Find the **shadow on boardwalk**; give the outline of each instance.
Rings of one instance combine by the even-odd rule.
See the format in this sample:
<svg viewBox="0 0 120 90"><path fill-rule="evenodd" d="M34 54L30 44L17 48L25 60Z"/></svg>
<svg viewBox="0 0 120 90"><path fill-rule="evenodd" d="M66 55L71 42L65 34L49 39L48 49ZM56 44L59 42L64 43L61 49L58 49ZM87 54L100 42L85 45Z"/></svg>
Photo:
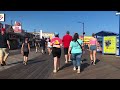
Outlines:
<svg viewBox="0 0 120 90"><path fill-rule="evenodd" d="M38 57L35 57L35 58L28 60L28 64L32 64L45 61L47 60L41 60L39 59L38 61ZM6 65L9 66L13 64L19 64L24 62L22 61L19 61L17 62L12 63Z"/></svg>

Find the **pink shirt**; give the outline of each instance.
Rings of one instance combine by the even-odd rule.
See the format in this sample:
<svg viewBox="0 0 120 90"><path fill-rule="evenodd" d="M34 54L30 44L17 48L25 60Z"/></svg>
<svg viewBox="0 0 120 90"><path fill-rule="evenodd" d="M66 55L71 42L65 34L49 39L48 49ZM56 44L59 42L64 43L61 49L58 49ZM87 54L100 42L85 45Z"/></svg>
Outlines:
<svg viewBox="0 0 120 90"><path fill-rule="evenodd" d="M55 45L59 45L62 44L62 40L60 38L56 37L52 39L51 42L53 44L53 48Z"/></svg>
<svg viewBox="0 0 120 90"><path fill-rule="evenodd" d="M97 45L97 39L90 39L90 45Z"/></svg>

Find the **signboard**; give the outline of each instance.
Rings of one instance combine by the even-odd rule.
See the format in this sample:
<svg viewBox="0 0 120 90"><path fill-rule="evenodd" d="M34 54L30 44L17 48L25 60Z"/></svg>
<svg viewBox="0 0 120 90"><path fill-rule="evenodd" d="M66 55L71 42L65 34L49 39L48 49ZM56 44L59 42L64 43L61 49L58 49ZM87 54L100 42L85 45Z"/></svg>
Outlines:
<svg viewBox="0 0 120 90"><path fill-rule="evenodd" d="M106 54L104 53L109 54L116 54L116 45L117 41L116 43L117 39L116 41L116 36L107 36L103 38L103 53Z"/></svg>
<svg viewBox="0 0 120 90"><path fill-rule="evenodd" d="M5 14L0 14L0 21L5 21Z"/></svg>
<svg viewBox="0 0 120 90"><path fill-rule="evenodd" d="M93 36L84 36L84 42L85 44L89 44L90 38ZM80 36L80 39L83 40L83 36Z"/></svg>
<svg viewBox="0 0 120 90"><path fill-rule="evenodd" d="M13 26L14 32L17 33L21 33L22 31L21 26Z"/></svg>
<svg viewBox="0 0 120 90"><path fill-rule="evenodd" d="M22 27L20 22L16 22L15 20L15 25L13 27L14 33L21 33L22 31Z"/></svg>

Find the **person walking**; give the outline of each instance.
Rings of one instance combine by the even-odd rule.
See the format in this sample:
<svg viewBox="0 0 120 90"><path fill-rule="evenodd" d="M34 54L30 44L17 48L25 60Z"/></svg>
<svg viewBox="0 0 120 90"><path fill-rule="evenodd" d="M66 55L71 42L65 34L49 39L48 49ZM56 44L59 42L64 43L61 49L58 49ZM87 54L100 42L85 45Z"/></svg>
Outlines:
<svg viewBox="0 0 120 90"><path fill-rule="evenodd" d="M79 37L78 33L75 33L73 37L73 39L70 43L69 49L68 52L69 54L71 50L72 59L73 63L73 70L76 70L76 66L77 68L77 73L80 73L81 59L82 53L83 41L79 39Z"/></svg>
<svg viewBox="0 0 120 90"><path fill-rule="evenodd" d="M47 44L48 54L50 55L52 50L52 46L50 44L51 41L49 37Z"/></svg>
<svg viewBox="0 0 120 90"><path fill-rule="evenodd" d="M92 64L95 65L96 61L96 57L97 45L98 42L96 38L95 39L95 34L93 32L92 37L90 40L89 46L90 52L91 66Z"/></svg>
<svg viewBox="0 0 120 90"><path fill-rule="evenodd" d="M2 66L6 65L6 61L8 57L9 53L10 46L9 42L9 38L5 31L5 28L3 28L1 29L0 38L0 62L1 66Z"/></svg>
<svg viewBox="0 0 120 90"><path fill-rule="evenodd" d="M23 53L24 59L23 64L26 65L28 60L28 56L30 51L30 45L28 41L28 38L26 36L25 41L22 45L21 50L22 55Z"/></svg>
<svg viewBox="0 0 120 90"><path fill-rule="evenodd" d="M36 39L35 43L36 53L39 51L40 51L40 44Z"/></svg>
<svg viewBox="0 0 120 90"><path fill-rule="evenodd" d="M60 68L60 63L61 51L62 41L59 37L59 34L60 33L56 32L54 33L55 37L51 40L52 52L54 59L54 68L53 72L56 73Z"/></svg>
<svg viewBox="0 0 120 90"><path fill-rule="evenodd" d="M67 30L66 35L63 36L63 40L62 40L64 48L65 61L65 63L68 63L68 61L72 61L70 59L71 52L69 55L68 52L69 47L71 40L72 42L72 36L68 34L70 34L69 30L68 32Z"/></svg>
<svg viewBox="0 0 120 90"><path fill-rule="evenodd" d="M41 44L42 54L45 54L46 53L45 49L47 44L47 42L43 36L40 42Z"/></svg>

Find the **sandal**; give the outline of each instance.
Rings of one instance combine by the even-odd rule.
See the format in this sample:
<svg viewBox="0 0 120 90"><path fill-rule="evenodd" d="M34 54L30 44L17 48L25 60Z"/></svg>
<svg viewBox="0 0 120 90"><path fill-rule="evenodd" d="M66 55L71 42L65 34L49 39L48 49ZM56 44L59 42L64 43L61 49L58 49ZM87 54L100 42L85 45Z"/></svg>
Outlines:
<svg viewBox="0 0 120 90"><path fill-rule="evenodd" d="M92 65L94 61L92 59L91 61L91 65Z"/></svg>

